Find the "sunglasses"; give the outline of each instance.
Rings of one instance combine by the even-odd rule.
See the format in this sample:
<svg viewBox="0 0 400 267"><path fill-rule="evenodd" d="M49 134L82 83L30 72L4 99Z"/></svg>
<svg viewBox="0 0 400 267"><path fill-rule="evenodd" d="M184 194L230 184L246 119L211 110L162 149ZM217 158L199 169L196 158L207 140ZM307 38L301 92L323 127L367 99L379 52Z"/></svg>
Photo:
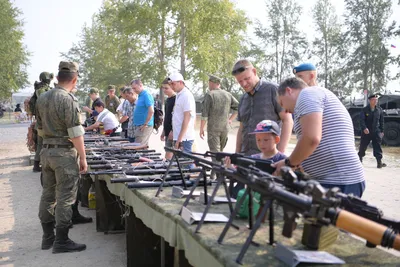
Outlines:
<svg viewBox="0 0 400 267"><path fill-rule="evenodd" d="M251 68L251 66L244 66L246 67L241 67L232 71L232 75L234 75L239 74L243 72L247 69Z"/></svg>

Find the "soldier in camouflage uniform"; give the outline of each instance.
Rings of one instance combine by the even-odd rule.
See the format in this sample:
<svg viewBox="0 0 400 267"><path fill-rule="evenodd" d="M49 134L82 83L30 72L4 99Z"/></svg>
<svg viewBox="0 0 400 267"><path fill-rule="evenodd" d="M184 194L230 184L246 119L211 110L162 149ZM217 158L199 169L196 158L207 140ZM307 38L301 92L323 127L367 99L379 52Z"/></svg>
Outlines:
<svg viewBox="0 0 400 267"><path fill-rule="evenodd" d="M107 109L114 114L117 114L117 109L120 104L120 100L119 99L115 94L115 85L109 85L108 88L108 94L105 99L105 108Z"/></svg>
<svg viewBox="0 0 400 267"><path fill-rule="evenodd" d="M78 244L69 239L68 236L72 213L71 205L75 203L76 197L79 174L87 172L87 166L83 135L84 131L80 121L80 111L77 99L73 95L71 91L75 88L79 74L78 71L78 64L73 62L60 62L59 67L58 77L59 84L53 89L41 95L36 104L36 110L38 130L38 134L43 137L43 146L41 154L43 181L43 189L39 209L39 217L43 228L42 249L50 249L53 245L53 253L72 252L85 250L86 245L82 244ZM56 233L54 236L54 224L56 228Z"/></svg>
<svg viewBox="0 0 400 267"><path fill-rule="evenodd" d="M207 122L208 142L209 150L213 152L219 152L223 150L227 143L228 137L229 125L237 117L238 102L232 94L220 88L221 79L214 75L209 75L209 87L210 91L205 95L202 107L201 123L200 130L200 137L204 140L204 129ZM212 174L212 178L214 179L216 175ZM231 116L228 115L233 111Z"/></svg>
<svg viewBox="0 0 400 267"><path fill-rule="evenodd" d="M35 92L37 99L38 99L40 95L47 91L51 89L50 84L54 76L52 73L46 72L42 72L39 77L40 82L35 82ZM43 140L42 137L38 136L37 135L37 139L35 153L34 161L33 172L39 172L41 171L40 162L40 154L42 147ZM35 128L37 131L37 125L36 123ZM33 112L34 114L34 111L30 111Z"/></svg>

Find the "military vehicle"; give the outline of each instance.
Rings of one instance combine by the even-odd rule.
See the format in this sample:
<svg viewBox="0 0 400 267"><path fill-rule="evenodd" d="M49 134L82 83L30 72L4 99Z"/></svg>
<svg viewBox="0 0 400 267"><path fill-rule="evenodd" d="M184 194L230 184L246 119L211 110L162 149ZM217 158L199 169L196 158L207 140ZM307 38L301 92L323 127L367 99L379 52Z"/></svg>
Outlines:
<svg viewBox="0 0 400 267"><path fill-rule="evenodd" d="M384 134L383 143L389 146L400 146L400 95L393 94L391 95L383 95L379 97L378 105L383 109L384 113ZM363 106L363 101L353 101L345 105L349 112L353 122L354 128L354 132L356 136L360 136L362 130L360 126L360 113Z"/></svg>

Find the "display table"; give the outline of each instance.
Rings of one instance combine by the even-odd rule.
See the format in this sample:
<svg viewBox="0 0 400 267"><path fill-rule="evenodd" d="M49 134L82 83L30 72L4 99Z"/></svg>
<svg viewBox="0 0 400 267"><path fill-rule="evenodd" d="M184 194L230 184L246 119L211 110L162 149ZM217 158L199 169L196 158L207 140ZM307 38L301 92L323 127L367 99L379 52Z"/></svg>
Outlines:
<svg viewBox="0 0 400 267"><path fill-rule="evenodd" d="M205 223L198 234L194 233L195 225L188 225L178 214L184 200L171 197L172 188L165 188L159 197L155 198L156 188L146 189L129 189L122 184L111 184L109 177L101 177L106 183L110 192L120 197L131 209L134 214L135 220L127 220L127 228L131 227L128 222L136 222L137 218L155 235L166 241L168 245L184 251L185 256L190 264L194 266L239 266L235 260L249 233L246 227L248 220L235 220L235 224L239 226L240 230L230 228L222 244L218 244L217 240L224 227L224 223ZM326 251L340 258L346 262L345 266L400 266L400 258L378 248L373 249L365 247L365 242L353 238L349 235L341 232L336 243L330 246ZM286 266L274 256L275 247L266 245L269 237L267 223L259 229L253 240L262 245L258 247L250 246L243 260L243 266ZM302 233L300 229L294 231L293 237L289 239L281 236L282 221L277 220L275 228L275 237L278 242L299 249L305 249L300 242ZM222 213L229 217L229 210L227 204L212 205L210 212L217 213ZM202 212L205 206L197 200L191 200L187 208L193 211ZM160 253L165 253L165 258L170 259L171 250L167 247L164 251L162 243ZM133 239L126 242L138 243L141 239ZM170 260L166 260L166 267L170 264ZM161 266L157 263L147 266ZM140 265L127 265L131 267ZM312 265L316 266L327 266L325 265Z"/></svg>

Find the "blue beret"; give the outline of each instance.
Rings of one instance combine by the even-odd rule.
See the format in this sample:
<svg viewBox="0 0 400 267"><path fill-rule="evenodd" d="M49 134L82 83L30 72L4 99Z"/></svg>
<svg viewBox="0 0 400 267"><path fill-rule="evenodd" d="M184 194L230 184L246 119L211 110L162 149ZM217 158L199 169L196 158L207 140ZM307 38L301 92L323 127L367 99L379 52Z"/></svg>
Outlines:
<svg viewBox="0 0 400 267"><path fill-rule="evenodd" d="M311 71L316 70L316 67L311 63L305 63L298 65L299 66L293 68L293 72L294 74L304 71Z"/></svg>

